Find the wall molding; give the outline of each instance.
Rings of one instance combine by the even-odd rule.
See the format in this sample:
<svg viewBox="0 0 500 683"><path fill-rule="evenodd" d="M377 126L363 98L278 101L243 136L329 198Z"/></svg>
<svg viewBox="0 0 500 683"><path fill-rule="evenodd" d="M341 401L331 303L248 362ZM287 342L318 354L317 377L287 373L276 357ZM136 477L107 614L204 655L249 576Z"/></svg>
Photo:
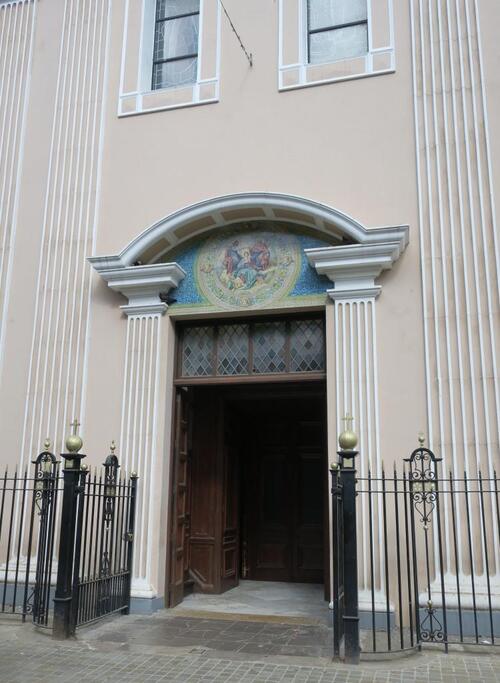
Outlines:
<svg viewBox="0 0 500 683"><path fill-rule="evenodd" d="M130 266L146 254L153 252L152 261L156 260L173 247L192 237L233 223L241 216L238 220L281 220L307 227L311 227L340 242L345 237L361 244L397 243L402 252L407 245L409 238L409 225L404 225L367 228L355 219L333 207L299 196L278 193L262 192L247 192L211 198L182 208L163 218L141 232L116 255L94 257L89 260L96 269L110 269Z"/></svg>
<svg viewBox="0 0 500 683"><path fill-rule="evenodd" d="M400 257L405 244L403 234L399 242L390 241L363 245L362 244L306 249L305 253L311 266L315 268L319 275L326 275L330 281L335 282L335 288L327 291L331 299L344 299L352 297L377 297L381 290L381 286L375 286L375 279L385 270L391 269L396 260Z"/></svg>
<svg viewBox="0 0 500 683"><path fill-rule="evenodd" d="M136 316L154 314L164 314L168 307L166 303L161 302L160 293L167 293L172 289L177 287L186 274L184 270L176 263L159 264L111 269L105 269L99 260L90 258L89 261L93 264L95 269L112 290L120 293L128 299L128 304L119 306L128 316L132 315Z"/></svg>

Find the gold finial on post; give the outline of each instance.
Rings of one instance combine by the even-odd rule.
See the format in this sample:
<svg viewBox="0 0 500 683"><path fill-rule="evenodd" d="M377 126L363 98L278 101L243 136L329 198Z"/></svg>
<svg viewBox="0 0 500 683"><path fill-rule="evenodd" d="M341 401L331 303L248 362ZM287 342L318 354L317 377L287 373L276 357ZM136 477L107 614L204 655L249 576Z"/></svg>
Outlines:
<svg viewBox="0 0 500 683"><path fill-rule="evenodd" d="M345 424L345 428L343 432L339 435L339 445L342 451L346 451L344 450L350 451L354 450L358 442L357 436L352 429L352 423L354 419L349 413L346 413L342 420Z"/></svg>
<svg viewBox="0 0 500 683"><path fill-rule="evenodd" d="M112 440L110 446L110 450L112 455L113 454L114 456L116 448L116 444L114 440Z"/></svg>
<svg viewBox="0 0 500 683"><path fill-rule="evenodd" d="M78 427L80 426L80 422L75 418L73 422L69 425L73 428L73 433L67 437L66 442L66 448L69 453L77 453L83 447L83 442L81 438L77 433Z"/></svg>
<svg viewBox="0 0 500 683"><path fill-rule="evenodd" d="M418 436L418 440L420 447L423 447L425 442L425 436L423 432L419 432Z"/></svg>
<svg viewBox="0 0 500 683"><path fill-rule="evenodd" d="M48 452L51 446L51 442L49 438L46 438L44 442L44 448L46 452Z"/></svg>

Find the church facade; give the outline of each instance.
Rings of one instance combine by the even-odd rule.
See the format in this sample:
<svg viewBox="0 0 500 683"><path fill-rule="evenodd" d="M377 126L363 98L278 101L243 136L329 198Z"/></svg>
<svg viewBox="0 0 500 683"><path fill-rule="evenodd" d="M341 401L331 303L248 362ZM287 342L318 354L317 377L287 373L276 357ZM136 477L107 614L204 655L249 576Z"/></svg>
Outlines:
<svg viewBox="0 0 500 683"><path fill-rule="evenodd" d="M352 414L359 439L359 471L376 473L409 455L419 430L452 473L493 472L499 466L498 289L498 209L495 202L500 168L499 4L493 0L255 0L251 3L211 0L0 0L0 424L4 442L0 465L28 466L49 437L60 453L71 422L77 416L89 465L100 465L113 438L123 470L140 474L133 593L145 610L179 603L188 589L217 593L235 586L240 578L323 583L328 598L331 578L329 476L345 414ZM493 533L490 575L500 581L499 537Z"/></svg>

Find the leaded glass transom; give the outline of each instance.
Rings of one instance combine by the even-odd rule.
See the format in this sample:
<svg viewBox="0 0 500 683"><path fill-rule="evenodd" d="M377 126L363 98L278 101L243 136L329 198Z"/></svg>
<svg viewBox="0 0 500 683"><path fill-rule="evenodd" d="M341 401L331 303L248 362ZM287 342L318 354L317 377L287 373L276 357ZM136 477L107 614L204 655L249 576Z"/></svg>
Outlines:
<svg viewBox="0 0 500 683"><path fill-rule="evenodd" d="M214 327L192 327L185 330L183 338L182 361L182 375L186 377L209 376L213 374L214 370Z"/></svg>
<svg viewBox="0 0 500 683"><path fill-rule="evenodd" d="M177 376L187 378L246 377L281 374L314 373L325 373L325 353L324 324L322 319L286 319L222 324L186 326L182 328L180 362Z"/></svg>
<svg viewBox="0 0 500 683"><path fill-rule="evenodd" d="M218 360L217 370L219 375L237 375L248 374L249 348L249 325L234 324L219 326L218 331L217 356Z"/></svg>
<svg viewBox="0 0 500 683"><path fill-rule="evenodd" d="M286 368L285 353L286 355L286 328L284 322L273 322L271 323L260 323L255 325L253 331L253 371L256 373L269 373L284 372Z"/></svg>
<svg viewBox="0 0 500 683"><path fill-rule="evenodd" d="M325 349L323 329L321 321L317 320L303 320L299 321L292 321L290 327L290 361L291 365L290 370L293 372L305 372L322 371L325 366Z"/></svg>

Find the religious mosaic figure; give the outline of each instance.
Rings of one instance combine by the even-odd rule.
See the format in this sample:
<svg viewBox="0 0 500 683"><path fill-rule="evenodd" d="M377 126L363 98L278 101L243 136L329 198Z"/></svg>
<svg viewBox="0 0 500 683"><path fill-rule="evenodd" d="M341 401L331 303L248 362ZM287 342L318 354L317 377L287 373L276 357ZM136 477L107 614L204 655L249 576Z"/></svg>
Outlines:
<svg viewBox="0 0 500 683"><path fill-rule="evenodd" d="M285 295L296 280L300 263L300 255L298 241L294 235L282 232L252 230L235 234L226 232L209 239L200 250L197 263L198 282L200 289L209 301L227 307L248 307L260 305Z"/></svg>

